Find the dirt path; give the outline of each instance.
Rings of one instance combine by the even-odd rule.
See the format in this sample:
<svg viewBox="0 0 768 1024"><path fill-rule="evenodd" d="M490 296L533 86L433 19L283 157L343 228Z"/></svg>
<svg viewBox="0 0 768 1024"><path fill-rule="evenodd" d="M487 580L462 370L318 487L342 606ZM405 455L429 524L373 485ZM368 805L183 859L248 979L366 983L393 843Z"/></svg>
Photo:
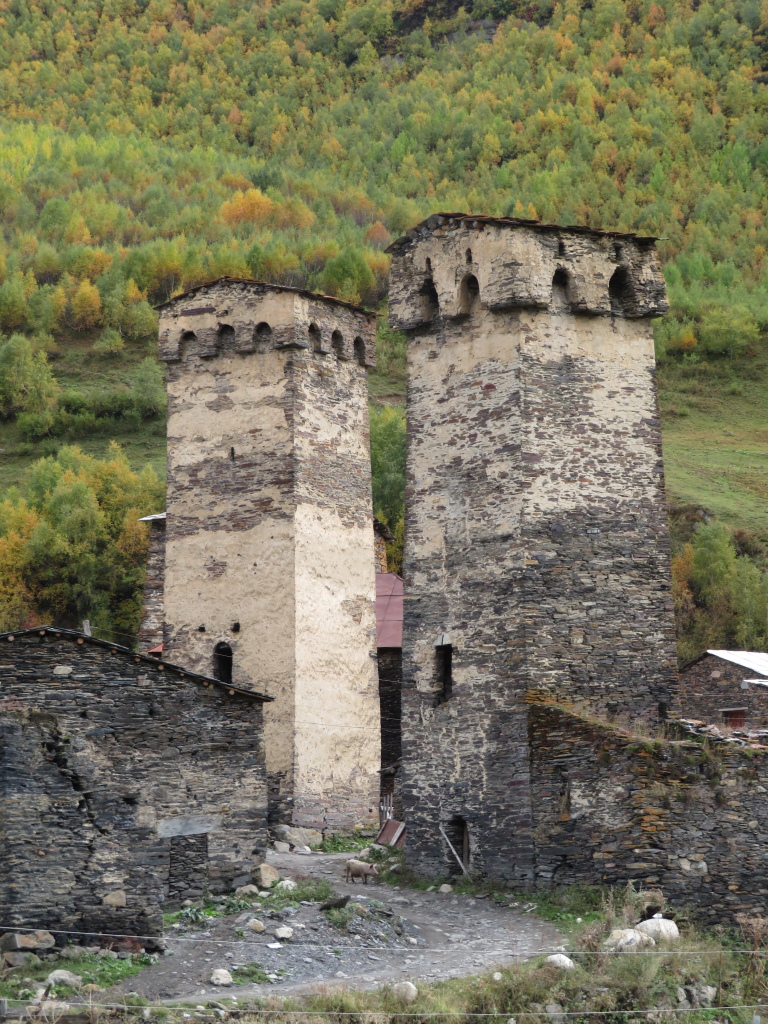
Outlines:
<svg viewBox="0 0 768 1024"><path fill-rule="evenodd" d="M168 936L169 955L119 986L122 991L136 992L151 1001L207 1002L212 999L301 994L337 986L365 989L402 980L434 980L481 973L544 950L553 951L561 947L562 937L555 927L535 917L528 904L501 906L492 901L464 895L432 893L377 883L372 878L367 886L344 882L344 864L351 854L270 854L267 859L287 878L312 877L330 880L338 895L348 895L363 908L378 900L384 907L355 920L361 922L360 935L350 934L332 927L315 903L272 916L257 906L256 913L267 925L267 933L255 934L246 928L250 914L213 918L206 930ZM272 983L218 987L210 985L211 970L259 963ZM293 930L292 939L278 943L270 932L273 925L289 925Z"/></svg>

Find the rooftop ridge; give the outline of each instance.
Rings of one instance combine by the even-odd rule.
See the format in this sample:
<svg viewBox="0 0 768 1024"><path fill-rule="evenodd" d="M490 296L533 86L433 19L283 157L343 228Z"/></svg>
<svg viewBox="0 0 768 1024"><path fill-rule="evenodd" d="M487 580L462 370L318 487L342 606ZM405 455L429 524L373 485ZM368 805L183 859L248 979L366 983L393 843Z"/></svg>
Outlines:
<svg viewBox="0 0 768 1024"><path fill-rule="evenodd" d="M376 317L380 315L375 311L370 310L363 306L321 293L317 293L301 288L293 286L260 281L254 279L240 278L225 275L199 284L177 295L173 296L166 301L155 306L156 311L162 309L180 300L193 295L202 289L223 283L253 285L283 292L292 292L308 298L339 305L369 317Z"/></svg>

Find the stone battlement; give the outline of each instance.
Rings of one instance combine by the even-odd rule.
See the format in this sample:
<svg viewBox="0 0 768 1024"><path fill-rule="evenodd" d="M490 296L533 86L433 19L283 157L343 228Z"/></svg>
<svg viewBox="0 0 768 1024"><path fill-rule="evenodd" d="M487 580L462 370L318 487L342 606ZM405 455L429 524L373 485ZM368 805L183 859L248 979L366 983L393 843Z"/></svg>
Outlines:
<svg viewBox="0 0 768 1024"><path fill-rule="evenodd" d="M453 320L468 316L475 302L483 309L500 310L511 308L556 309L576 313L637 319L662 315L668 308L663 277L653 238L542 224L509 218L474 217L461 214L435 214L389 246L393 257L390 281L390 323L396 329L410 331L441 320Z"/></svg>
<svg viewBox="0 0 768 1024"><path fill-rule="evenodd" d="M166 362L184 361L191 356L208 359L227 354L265 353L273 350L305 349L343 361L356 361L367 367L375 366L375 314L357 306L329 297L287 287L229 278L222 278L176 297L160 307L159 357Z"/></svg>

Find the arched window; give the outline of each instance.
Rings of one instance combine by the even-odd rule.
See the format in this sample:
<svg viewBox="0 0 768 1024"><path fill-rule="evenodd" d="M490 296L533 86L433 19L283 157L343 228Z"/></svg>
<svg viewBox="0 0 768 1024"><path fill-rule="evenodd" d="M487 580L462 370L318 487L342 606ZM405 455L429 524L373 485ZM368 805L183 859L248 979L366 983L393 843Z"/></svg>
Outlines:
<svg viewBox="0 0 768 1024"><path fill-rule="evenodd" d="M262 352L266 351L271 342L272 330L270 325L265 322L258 323L254 330L254 340L257 351Z"/></svg>
<svg viewBox="0 0 768 1024"><path fill-rule="evenodd" d="M430 322L439 314L439 301L437 291L430 273L422 285L419 294L421 306L422 320L425 324Z"/></svg>
<svg viewBox="0 0 768 1024"><path fill-rule="evenodd" d="M196 335L193 331L188 330L183 332L180 339L179 350L179 357L183 359L188 350L197 340Z"/></svg>
<svg viewBox="0 0 768 1024"><path fill-rule="evenodd" d="M342 359L347 358L344 349L344 341L342 333L338 330L333 330L331 341L333 349L336 354L337 358Z"/></svg>
<svg viewBox="0 0 768 1024"><path fill-rule="evenodd" d="M356 360L361 366L365 366L366 359L365 344L361 337L356 337L354 340L354 352Z"/></svg>
<svg viewBox="0 0 768 1024"><path fill-rule="evenodd" d="M315 352L321 352L321 331L317 324L311 323L308 329L311 350Z"/></svg>
<svg viewBox="0 0 768 1024"><path fill-rule="evenodd" d="M631 306L633 299L630 277L625 267L617 267L609 281L609 296L612 314L622 314L627 312Z"/></svg>
<svg viewBox="0 0 768 1024"><path fill-rule="evenodd" d="M467 248L465 255L466 263L470 266L473 262L473 257L471 248Z"/></svg>
<svg viewBox="0 0 768 1024"><path fill-rule="evenodd" d="M216 644L213 654L213 677L222 682L228 684L232 684L233 664L233 654L231 646L223 641Z"/></svg>
<svg viewBox="0 0 768 1024"><path fill-rule="evenodd" d="M478 281L474 274L466 274L461 282L459 289L459 310L462 315L469 315L472 311L479 298L480 291Z"/></svg>
<svg viewBox="0 0 768 1024"><path fill-rule="evenodd" d="M559 267L555 272L552 282L552 289L550 307L555 310L566 310L570 308L570 282L568 272Z"/></svg>
<svg viewBox="0 0 768 1024"><path fill-rule="evenodd" d="M234 342L235 336L234 328L228 324L218 324L218 338L219 342L226 345Z"/></svg>

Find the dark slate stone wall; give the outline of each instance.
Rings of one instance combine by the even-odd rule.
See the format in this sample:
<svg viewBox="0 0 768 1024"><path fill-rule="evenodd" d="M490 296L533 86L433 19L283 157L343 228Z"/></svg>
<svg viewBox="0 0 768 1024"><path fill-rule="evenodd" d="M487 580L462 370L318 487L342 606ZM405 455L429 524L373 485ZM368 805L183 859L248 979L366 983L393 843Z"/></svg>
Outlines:
<svg viewBox="0 0 768 1024"><path fill-rule="evenodd" d="M59 928L85 933L108 932L155 936L162 935L161 905L168 896L171 847L175 836L207 833L209 889L218 893L250 881L251 871L261 861L266 845L266 784L260 703L251 697L193 680L174 669L101 644L38 631L0 640L0 818L3 846L0 899L8 925ZM193 889L200 879L189 879Z"/></svg>
<svg viewBox="0 0 768 1024"><path fill-rule="evenodd" d="M530 708L531 787L537 884L591 884L622 885L630 881L647 886L659 886L672 903L689 908L709 924L733 923L737 914L764 915L768 912L768 752L765 747L743 748L708 738L706 748L701 742L644 739L623 728L584 717L567 709L543 705Z"/></svg>
<svg viewBox="0 0 768 1024"><path fill-rule="evenodd" d="M744 685L745 680L765 678L758 673L711 655L706 654L681 670L680 675L680 700L681 714L687 718L702 720L722 727L726 724L724 710L745 708L745 727L768 728L768 685Z"/></svg>
<svg viewBox="0 0 768 1024"><path fill-rule="evenodd" d="M138 636L139 650L144 652L164 642L164 604L165 542L166 525L164 520L156 520L147 524L150 531L142 609L142 617Z"/></svg>

